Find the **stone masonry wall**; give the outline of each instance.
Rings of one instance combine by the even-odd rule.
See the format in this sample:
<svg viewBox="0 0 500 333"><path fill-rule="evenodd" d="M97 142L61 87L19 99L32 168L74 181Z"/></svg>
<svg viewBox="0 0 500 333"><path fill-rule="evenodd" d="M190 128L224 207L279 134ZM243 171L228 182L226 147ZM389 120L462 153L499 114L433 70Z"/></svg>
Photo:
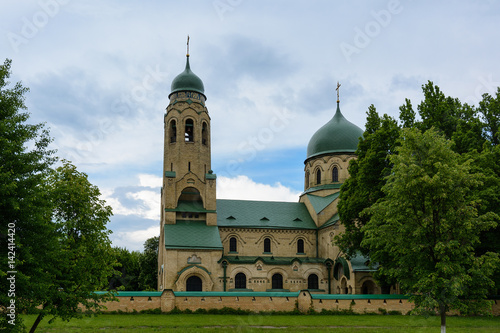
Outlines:
<svg viewBox="0 0 500 333"><path fill-rule="evenodd" d="M387 311L398 311L405 315L414 307L405 296L387 295L387 299L380 295L353 295L311 294L306 290L295 293L283 293L283 296L276 296L280 293L269 293L269 296L264 296L265 293L210 292L206 293L200 292L193 292L191 297L188 292L175 294L172 290L166 290L159 296L157 292L152 296L130 296L134 292L127 292L127 296L117 296L118 301L105 303L106 311L117 311L128 312L159 309L163 312L168 312L176 308L180 310L219 309L226 307L256 312L265 311L293 311L297 306L299 311L306 312L312 309L319 313L323 310L352 310L357 313L380 313L380 309ZM495 300L493 306L492 313L495 317L500 315L500 300Z"/></svg>

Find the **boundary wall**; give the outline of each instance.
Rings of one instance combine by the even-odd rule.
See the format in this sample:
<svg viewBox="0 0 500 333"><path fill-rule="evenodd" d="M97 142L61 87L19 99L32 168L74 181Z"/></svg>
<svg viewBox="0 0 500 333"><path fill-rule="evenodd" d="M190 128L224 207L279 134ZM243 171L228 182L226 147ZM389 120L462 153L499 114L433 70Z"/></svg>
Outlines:
<svg viewBox="0 0 500 333"><path fill-rule="evenodd" d="M187 310L195 311L199 309L221 309L226 307L236 309L246 310L254 312L267 311L293 311L297 309L303 313L313 310L320 313L323 309L332 311L351 310L356 313L376 313L396 311L406 315L413 307L413 303L409 302L409 296L393 294L373 294L369 295L347 294L318 294L305 290L297 292L177 292L170 290L165 290L161 292L142 292L125 291L117 292L117 301L106 303L104 312L115 311L128 312L161 309L161 312L169 312L176 308L182 311ZM500 315L500 300L495 298L492 310L492 314L496 316Z"/></svg>

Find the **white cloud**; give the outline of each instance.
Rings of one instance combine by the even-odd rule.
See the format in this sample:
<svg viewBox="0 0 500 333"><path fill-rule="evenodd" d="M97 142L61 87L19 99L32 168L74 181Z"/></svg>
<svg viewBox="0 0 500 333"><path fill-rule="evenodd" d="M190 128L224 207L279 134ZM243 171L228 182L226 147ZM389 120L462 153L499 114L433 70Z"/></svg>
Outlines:
<svg viewBox="0 0 500 333"><path fill-rule="evenodd" d="M138 175L139 179L139 182L140 186L146 187L157 188L161 187L162 183L162 177L154 176L156 175L146 174L140 174Z"/></svg>
<svg viewBox="0 0 500 333"><path fill-rule="evenodd" d="M248 177L240 174L239 176L232 178L221 176L217 178L217 199L238 199L247 200L270 201L285 201L294 202L298 201L300 192L296 192L278 182L273 185L257 183Z"/></svg>
<svg viewBox="0 0 500 333"><path fill-rule="evenodd" d="M127 187L125 189L125 193L119 193L123 190L122 188L108 189L101 190L103 199L113 208L113 215L134 215L143 218L159 221L160 217L160 196L161 178L150 174L139 174L137 177L139 181L139 186ZM135 205L127 204L123 204L120 198L129 199L136 203Z"/></svg>
<svg viewBox="0 0 500 333"><path fill-rule="evenodd" d="M159 235L160 229L159 225L157 226L152 226L146 229L137 230L133 231L119 232L113 235L113 246L122 247L126 248L130 250L142 250L144 242L148 239Z"/></svg>
<svg viewBox="0 0 500 333"><path fill-rule="evenodd" d="M160 195L159 191L141 190L143 191L135 192L136 193L131 192L127 193L127 198L132 198L143 203L140 205L139 209L135 210L134 214L145 218L159 221L160 217Z"/></svg>

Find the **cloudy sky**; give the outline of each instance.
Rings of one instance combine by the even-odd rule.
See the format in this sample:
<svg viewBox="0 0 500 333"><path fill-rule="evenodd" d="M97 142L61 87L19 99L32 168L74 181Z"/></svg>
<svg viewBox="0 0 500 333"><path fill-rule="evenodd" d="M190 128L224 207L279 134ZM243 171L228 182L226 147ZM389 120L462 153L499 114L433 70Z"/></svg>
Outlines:
<svg viewBox="0 0 500 333"><path fill-rule="evenodd" d="M334 115L337 80L341 83L341 110L349 120L364 129L367 106L373 103L379 112L395 116L407 97L416 105L422 100L421 86L430 79L449 95L476 106L483 93L493 93L500 84L500 1L373 1L209 0L205 1L57 0L3 0L0 5L0 56L12 59L13 82L20 81L31 89L26 100L33 122L47 122L59 157L70 160L98 186L115 213L110 223L113 245L141 251L146 239L159 234L160 192L162 168L163 119L172 80L185 67L186 39L190 34L190 61L192 70L203 80L212 122L212 167L217 176L217 196L225 198L296 201L303 188L303 165L309 138Z"/></svg>

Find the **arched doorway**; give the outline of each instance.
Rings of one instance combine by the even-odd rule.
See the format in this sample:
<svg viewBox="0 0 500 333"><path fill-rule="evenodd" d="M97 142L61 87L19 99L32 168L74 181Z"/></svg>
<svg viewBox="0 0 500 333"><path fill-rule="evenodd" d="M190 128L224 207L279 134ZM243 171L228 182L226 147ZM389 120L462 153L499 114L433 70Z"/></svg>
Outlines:
<svg viewBox="0 0 500 333"><path fill-rule="evenodd" d="M272 276L272 289L283 289L283 278L281 274L277 273Z"/></svg>
<svg viewBox="0 0 500 333"><path fill-rule="evenodd" d="M196 276L193 275L186 280L186 291L202 291L202 281L200 277Z"/></svg>
<svg viewBox="0 0 500 333"><path fill-rule="evenodd" d="M361 291L362 294L375 294L376 292L376 286L374 282L370 280L367 280L362 284Z"/></svg>
<svg viewBox="0 0 500 333"><path fill-rule="evenodd" d="M241 273L236 274L235 279L235 288L238 289L246 289L246 276L245 274L240 272Z"/></svg>
<svg viewBox="0 0 500 333"><path fill-rule="evenodd" d="M317 275L315 274L310 274L308 277L308 289L319 289L319 280Z"/></svg>

